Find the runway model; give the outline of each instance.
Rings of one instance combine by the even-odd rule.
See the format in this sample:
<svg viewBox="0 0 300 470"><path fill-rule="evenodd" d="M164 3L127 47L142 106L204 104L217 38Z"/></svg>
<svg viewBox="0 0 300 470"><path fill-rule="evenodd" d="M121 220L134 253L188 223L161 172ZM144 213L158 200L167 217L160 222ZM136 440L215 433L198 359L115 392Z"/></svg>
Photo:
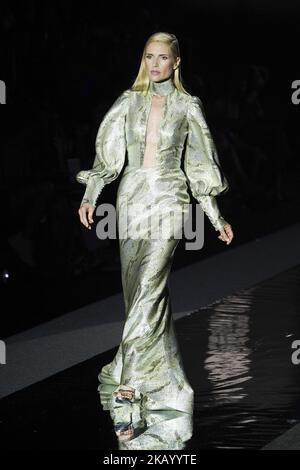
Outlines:
<svg viewBox="0 0 300 470"><path fill-rule="evenodd" d="M230 186L221 169L217 152L205 119L201 99L186 92L181 82L179 45L176 36L168 33L155 33L146 41L138 74L134 84L117 98L102 120L96 139L96 155L92 169L80 171L76 177L78 182L85 184L86 188L79 210L80 221L90 229L98 198L105 185L111 183L124 170L118 189L116 208L119 231L125 214L127 231L136 236L119 237L121 270L126 317L121 343L113 361L103 367L99 374L99 393L103 390L103 385L112 385L113 393L106 398L121 404L144 400L150 410L173 409L192 414L194 392L184 372L180 353L174 331L168 287L168 279L174 255L179 239L173 236L152 238L145 222L151 215L151 230L160 228L162 223L172 219L176 233L182 225L182 215L190 201L188 187L218 233L218 238L229 244L233 237L232 227L221 216L215 196L226 192ZM138 212L130 211L136 204L143 208Z"/></svg>

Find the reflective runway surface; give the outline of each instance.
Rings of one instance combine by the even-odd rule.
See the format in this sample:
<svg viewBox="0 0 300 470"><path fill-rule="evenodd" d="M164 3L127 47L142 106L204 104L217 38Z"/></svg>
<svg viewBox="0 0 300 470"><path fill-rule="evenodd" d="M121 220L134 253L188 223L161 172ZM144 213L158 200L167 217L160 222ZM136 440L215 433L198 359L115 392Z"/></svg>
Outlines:
<svg viewBox="0 0 300 470"><path fill-rule="evenodd" d="M189 357L198 358L194 361L186 361L189 373L195 379L196 395L195 431L191 444L205 448L236 448L240 449L259 448L300 420L299 392L300 388L300 365L293 364L291 357L295 350L291 347L294 340L300 339L300 269L297 267L246 290L242 290L199 312L201 318L195 314L183 325L180 333L190 344Z"/></svg>
<svg viewBox="0 0 300 470"><path fill-rule="evenodd" d="M122 405L122 409L103 410L97 392L97 377L100 368L115 355L115 349L102 354L2 399L0 405L1 448L17 449L92 449L97 450L140 449L260 449L300 421L300 365L296 364L297 355L292 343L300 338L300 266L296 266L248 289L239 291L174 322L186 373L195 391L194 415L192 420L180 413L148 413L137 406ZM136 427L132 438L125 442L119 442L114 431L114 423L131 419Z"/></svg>

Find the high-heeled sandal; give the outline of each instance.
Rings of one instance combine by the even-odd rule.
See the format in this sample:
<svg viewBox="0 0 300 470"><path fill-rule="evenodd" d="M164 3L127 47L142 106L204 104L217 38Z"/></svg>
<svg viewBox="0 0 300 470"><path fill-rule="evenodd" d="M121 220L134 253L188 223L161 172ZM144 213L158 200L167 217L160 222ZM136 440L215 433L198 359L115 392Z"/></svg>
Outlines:
<svg viewBox="0 0 300 470"><path fill-rule="evenodd" d="M134 429L132 421L132 413L130 413L130 422L119 422L114 425L114 429L117 436L120 442L121 441L129 440L133 437L134 433Z"/></svg>
<svg viewBox="0 0 300 470"><path fill-rule="evenodd" d="M114 392L113 391L113 396L116 397L115 400L117 403L126 403L131 404L134 402L135 398L135 389L129 388L128 386L124 386L122 385L119 389Z"/></svg>

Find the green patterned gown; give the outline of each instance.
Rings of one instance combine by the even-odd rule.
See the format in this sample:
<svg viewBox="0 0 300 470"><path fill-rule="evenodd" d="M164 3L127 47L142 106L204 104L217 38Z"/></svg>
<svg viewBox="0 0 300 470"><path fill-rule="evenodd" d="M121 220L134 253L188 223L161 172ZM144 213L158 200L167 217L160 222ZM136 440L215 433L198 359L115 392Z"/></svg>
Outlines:
<svg viewBox="0 0 300 470"><path fill-rule="evenodd" d="M124 169L118 189L116 209L118 225L122 280L126 318L121 343L113 360L102 368L99 374L99 390L102 403L111 399L111 393L105 392L105 385L110 385L114 391L121 385L129 385L135 388L138 395L146 397L148 409L173 409L192 414L194 393L186 377L173 325L168 287L168 279L175 250L179 241L170 231L170 238L150 236L147 227L160 229L162 222L172 218L176 232L182 224L186 205L190 202L188 186L217 232L227 223L220 213L215 196L228 190L228 182L221 169L217 152L205 119L201 101L198 97L179 91L171 78L163 82L150 82L149 90L145 95L140 92L127 89L118 97L101 122L96 139L96 155L92 169L80 171L75 178L87 187L81 203L88 202L96 206L98 198L104 186L114 181ZM165 97L159 128L157 148L152 166L144 167L143 162L145 151L148 120L152 106L153 94ZM126 212L128 233L127 238L120 234L122 215ZM129 208L138 203L143 210L131 214ZM151 226L144 223L151 215ZM182 155L184 171L181 169Z"/></svg>

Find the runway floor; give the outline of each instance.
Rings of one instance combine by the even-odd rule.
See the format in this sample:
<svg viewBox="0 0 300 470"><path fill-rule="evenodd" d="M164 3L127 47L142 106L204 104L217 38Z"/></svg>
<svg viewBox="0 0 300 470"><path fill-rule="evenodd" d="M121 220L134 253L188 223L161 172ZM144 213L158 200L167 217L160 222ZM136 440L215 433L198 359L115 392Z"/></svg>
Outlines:
<svg viewBox="0 0 300 470"><path fill-rule="evenodd" d="M195 406L190 439L184 443L184 449L260 449L295 426L300 422L300 365L294 364L292 358L294 340L300 340L300 263L246 288L240 288L176 320L175 325L186 373L195 392ZM101 367L112 359L116 351L114 347L2 398L0 402L1 449L86 450L116 450L121 448L114 431L110 412L102 410L97 390L97 376ZM180 420L173 419L175 429L180 437ZM155 433L163 432L163 428L159 430L156 424ZM156 422L165 422L162 415L161 420L157 417ZM131 448L135 448L133 438Z"/></svg>

